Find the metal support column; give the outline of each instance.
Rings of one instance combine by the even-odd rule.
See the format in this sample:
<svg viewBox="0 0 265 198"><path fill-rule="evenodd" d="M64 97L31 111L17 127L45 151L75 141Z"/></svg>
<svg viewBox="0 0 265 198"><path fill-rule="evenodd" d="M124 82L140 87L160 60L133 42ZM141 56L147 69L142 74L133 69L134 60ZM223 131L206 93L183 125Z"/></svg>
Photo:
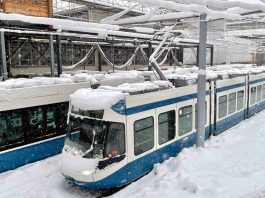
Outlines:
<svg viewBox="0 0 265 198"><path fill-rule="evenodd" d="M111 58L113 66L113 72L115 72L115 66L114 68L115 60L115 55L114 42L114 37L112 37L111 50Z"/></svg>
<svg viewBox="0 0 265 198"><path fill-rule="evenodd" d="M206 57L207 37L207 21L206 19L207 15L205 14L201 14L200 19L200 31L199 48L198 65L199 69L198 74L197 97L197 109L198 107L197 115L196 120L197 118L197 127L196 146L198 147L202 147L204 146L205 136L205 113L206 89Z"/></svg>
<svg viewBox="0 0 265 198"><path fill-rule="evenodd" d="M1 75L3 78L3 80L6 80L8 77L7 69L6 56L5 40L5 35L4 31L1 31L0 34L1 51L1 59L2 69L0 71L1 71Z"/></svg>
<svg viewBox="0 0 265 198"><path fill-rule="evenodd" d="M98 50L97 48L95 51L95 65L98 71L102 71L100 57L101 59L100 54Z"/></svg>
<svg viewBox="0 0 265 198"><path fill-rule="evenodd" d="M153 52L152 45L152 44L149 40L148 45L148 57L149 59L152 54ZM149 62L148 67L148 71L152 71L152 66Z"/></svg>
<svg viewBox="0 0 265 198"><path fill-rule="evenodd" d="M175 52L174 54L177 58L179 62L183 63L184 61L184 49L186 49L182 46L180 46L179 49L176 50L176 54Z"/></svg>
<svg viewBox="0 0 265 198"><path fill-rule="evenodd" d="M169 66L172 66L173 64L173 58L172 53L174 53L172 48L172 52L169 52Z"/></svg>
<svg viewBox="0 0 265 198"><path fill-rule="evenodd" d="M6 55L7 59L7 66L8 78L12 78L11 69L11 62L12 64L11 60L10 56L11 58L11 44L10 37L9 35L6 39L7 49L6 47L7 51L7 57Z"/></svg>
<svg viewBox="0 0 265 198"><path fill-rule="evenodd" d="M56 41L57 39L57 71L59 77L61 73L62 75L62 55L61 40L61 36L58 35Z"/></svg>
<svg viewBox="0 0 265 198"><path fill-rule="evenodd" d="M50 67L51 77L54 77L55 75L55 70L54 55L54 46L53 39L53 35L51 35L49 36L49 40L50 56Z"/></svg>
<svg viewBox="0 0 265 198"><path fill-rule="evenodd" d="M197 51L197 53L196 56L197 54L196 59L196 66L199 67L199 46L196 47Z"/></svg>
<svg viewBox="0 0 265 198"><path fill-rule="evenodd" d="M211 46L210 51L211 55L210 60L210 66L213 66L214 62L214 46Z"/></svg>

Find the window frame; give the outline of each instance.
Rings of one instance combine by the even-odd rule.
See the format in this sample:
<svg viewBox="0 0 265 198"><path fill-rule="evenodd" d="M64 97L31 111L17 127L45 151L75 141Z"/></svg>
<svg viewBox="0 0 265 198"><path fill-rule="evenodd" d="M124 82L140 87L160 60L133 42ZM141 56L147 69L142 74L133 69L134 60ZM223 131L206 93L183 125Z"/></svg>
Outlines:
<svg viewBox="0 0 265 198"><path fill-rule="evenodd" d="M194 108L193 104L188 104L184 106L178 108L178 129L177 127L178 132L177 133L179 137L184 137L188 134L192 132L194 129ZM184 109L182 108L186 108L189 107L191 108L191 112L190 110L189 114L184 114L184 116L186 115L190 115L191 113L191 130L188 131L182 134L180 134L180 110Z"/></svg>
<svg viewBox="0 0 265 198"><path fill-rule="evenodd" d="M103 154L105 157L109 157L108 156L107 150L109 142L108 139L109 141L110 128L112 124L120 124L123 128L123 133L124 137L123 140L124 146L123 144L124 148L124 152L120 153L117 155L111 156L113 157L122 156L120 155L125 155L127 151L126 150L126 131L125 124L121 122L110 122L109 127L109 129L106 136L105 141L104 150L105 150Z"/></svg>
<svg viewBox="0 0 265 198"><path fill-rule="evenodd" d="M245 95L245 91L244 90L240 90L240 91L237 91L237 94L236 98L237 96L236 101L237 99L236 111L240 111L240 110L244 109L244 103ZM240 104L241 104L241 103L240 103L239 102L239 98L243 98L242 99L242 106L243 107L239 108L239 105ZM244 93L241 95L243 96L238 97L240 96L238 96L240 92Z"/></svg>
<svg viewBox="0 0 265 198"><path fill-rule="evenodd" d="M265 84L263 84L262 87L262 100L265 100Z"/></svg>
<svg viewBox="0 0 265 198"><path fill-rule="evenodd" d="M155 146L155 121L154 116L147 116L149 117L145 117L134 121L133 126L134 131L133 129L134 143L133 142L134 149L133 149L134 151L134 155L137 156L138 156L142 154L147 152L148 151L152 150ZM135 146L136 148L136 140L135 136L136 138L135 134L140 132L140 131L148 129L149 128L153 128L152 132L153 138L153 143L152 147L148 149L143 151L140 153L136 153L135 150L136 152ZM152 118L152 127L142 128L141 130L137 130L136 132L135 127L136 129L136 123L143 120L148 119L148 118Z"/></svg>
<svg viewBox="0 0 265 198"><path fill-rule="evenodd" d="M169 142L175 139L176 137L176 110L174 109L175 110L171 110L159 113L159 114L157 118L158 120L157 119L158 127L158 145L160 145L160 146ZM174 113L174 119L170 119L173 121L174 121L174 136L173 138L161 143L160 140L160 124L167 123L169 123L170 120L169 119L166 121L164 121L160 123L160 116L167 113L171 113L170 112ZM167 135L169 136L169 132Z"/></svg>
<svg viewBox="0 0 265 198"><path fill-rule="evenodd" d="M9 120L8 115L10 115L14 113L19 114L20 114L21 124L22 129L20 131L19 129L19 133L21 134L21 137L14 140L7 141L6 143L2 144L2 142L0 142L0 151L8 150L9 149L24 145L26 142L26 135L23 120L26 118L23 115L23 111L21 109L17 109L15 110L11 110L0 112L0 115L2 118L5 117L6 123L6 129L9 130L8 127L7 120ZM7 133L11 133L9 132L7 131ZM8 136L9 135L5 136L8 137Z"/></svg>
<svg viewBox="0 0 265 198"><path fill-rule="evenodd" d="M218 119L222 119L226 117L228 114L228 109L227 111L228 107L228 96L226 95L222 95L218 97ZM221 116L220 115L220 111L221 107L220 109L220 104L223 104L226 103L226 109L225 113L226 111L225 115ZM221 103L220 102L220 98L221 98L224 97L226 98L226 101Z"/></svg>
<svg viewBox="0 0 265 198"><path fill-rule="evenodd" d="M237 110L237 92L231 92L233 93L229 93L228 96L228 113L227 111L228 115L230 115L236 112ZM235 102L233 111L230 110L231 105L232 101ZM234 95L234 98L231 98L232 95Z"/></svg>
<svg viewBox="0 0 265 198"><path fill-rule="evenodd" d="M250 102L249 100L250 106L251 106L256 104L257 96L257 88L258 87L254 86L250 88ZM253 94L254 92L251 91L255 89L255 94ZM254 102L251 100L253 99L252 96L254 96Z"/></svg>
<svg viewBox="0 0 265 198"><path fill-rule="evenodd" d="M257 103L258 103L262 101L262 91L263 89L262 85L258 85L257 88L256 93L257 91L256 102ZM260 91L259 89L260 87Z"/></svg>

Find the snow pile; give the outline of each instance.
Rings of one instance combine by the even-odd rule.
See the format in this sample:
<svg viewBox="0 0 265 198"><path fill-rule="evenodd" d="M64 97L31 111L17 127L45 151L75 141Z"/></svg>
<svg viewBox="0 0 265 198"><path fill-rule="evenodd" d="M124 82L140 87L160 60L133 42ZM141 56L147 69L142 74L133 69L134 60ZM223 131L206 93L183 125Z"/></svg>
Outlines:
<svg viewBox="0 0 265 198"><path fill-rule="evenodd" d="M98 165L99 159L92 159L84 158L80 155L77 155L75 156L67 152L63 149L61 160L61 166L62 170L64 170L68 172L71 172L79 174L85 172L95 172L96 169Z"/></svg>
<svg viewBox="0 0 265 198"><path fill-rule="evenodd" d="M160 80L162 81L157 81L151 82L149 81L141 83L125 83L120 85L116 87L110 86L100 86L99 89L108 90L121 91L125 93L141 92L158 90L161 88L167 88L172 87L172 84L168 81L164 81Z"/></svg>
<svg viewBox="0 0 265 198"><path fill-rule="evenodd" d="M138 83L144 83L144 79L154 81L154 85L158 75L155 71L137 71L133 70L131 71L120 71L112 73L107 74L103 73L89 73L85 72L70 74L61 74L59 79L57 76L52 78L48 77L35 77L31 79L24 78L14 79L10 79L6 81L0 83L0 88L5 89L10 89L30 87L50 85L74 83L87 82L91 84L99 84L105 87L103 89L109 89L105 86L119 87L115 90L120 90L124 92L134 91L139 90L145 90L146 88L133 87L138 85L123 86L124 83L131 83L129 84ZM231 65L219 65L208 67L206 69L206 76L207 80L221 79L225 79L232 78L248 74L259 74L265 72L265 66L257 66L249 64L233 64ZM162 71L166 78L170 80L174 79L183 81L187 81L187 85L196 84L198 77L198 68L194 66L192 67L164 67ZM161 84L156 84L160 87L163 87ZM142 87L141 84L138 86ZM169 85L164 87L169 87Z"/></svg>
<svg viewBox="0 0 265 198"><path fill-rule="evenodd" d="M178 156L165 161L164 163L155 165L153 171L146 176L117 193L113 197L131 197L135 198L150 197L157 198L162 197L173 198L177 197L194 198L214 198L230 197L264 197L265 193L265 151L264 147L265 141L265 124L264 126L265 111L255 115L255 116L232 128L220 135L212 138L206 142L205 148L196 149L195 147L183 150Z"/></svg>
<svg viewBox="0 0 265 198"><path fill-rule="evenodd" d="M55 77L51 78L47 77L35 77L31 79L24 78L12 79L7 80L3 82L0 82L0 88L9 89L21 88L41 86L59 84L63 84L74 83L74 81L70 78L59 78Z"/></svg>
<svg viewBox="0 0 265 198"><path fill-rule="evenodd" d="M234 64L230 65L218 65L207 67L206 68L206 79L208 80L223 79L227 79L242 76L248 74L259 74L265 72L265 67L263 66L257 66L249 64ZM166 78L170 80L173 79L187 81L187 84L194 84L197 82L198 76L198 72L199 72L197 67L175 67L173 70L171 66L166 70L162 70L162 71Z"/></svg>
<svg viewBox="0 0 265 198"><path fill-rule="evenodd" d="M36 77L33 79L39 79L41 81L41 85L52 85L56 84L56 80L59 78L55 78L41 77Z"/></svg>
<svg viewBox="0 0 265 198"><path fill-rule="evenodd" d="M7 80L3 82L0 82L0 88L9 89L21 88L41 86L49 85L62 84L76 83L85 82L96 83L99 81L96 79L101 79L105 78L103 74L97 74L91 75L84 73L80 73L72 76L71 74L61 74L59 78L57 77L35 77L31 79L26 78L10 79Z"/></svg>
<svg viewBox="0 0 265 198"><path fill-rule="evenodd" d="M119 86L118 85L118 89L119 87L127 89L125 88L129 87L127 88L133 88L140 91L141 89L142 91L146 90L159 89L159 86L158 86L151 82L145 82L143 83L131 83L133 84L126 83Z"/></svg>
<svg viewBox="0 0 265 198"><path fill-rule="evenodd" d="M20 88L27 87L40 86L41 84L41 80L39 79L25 79L21 78L23 79L19 79L13 82L13 88Z"/></svg>
<svg viewBox="0 0 265 198"><path fill-rule="evenodd" d="M114 79L129 78L138 78L139 76L139 75L138 71L136 71L132 70L132 71L117 72L116 74L116 72L114 73L106 74L105 77L106 80Z"/></svg>
<svg viewBox="0 0 265 198"><path fill-rule="evenodd" d="M73 79L72 75L67 73L62 73L64 74L60 74L60 78L68 78L73 80Z"/></svg>
<svg viewBox="0 0 265 198"><path fill-rule="evenodd" d="M73 80L72 80L68 78L56 78L55 80L55 84L65 84L74 83Z"/></svg>
<svg viewBox="0 0 265 198"><path fill-rule="evenodd" d="M76 21L63 19L53 18L42 17L28 16L20 14L12 14L0 13L0 18L1 20L10 21L21 21L26 23L47 25L56 26L58 30L61 27L68 27L73 29L74 30L76 28L85 28L89 29L91 28L101 30L119 30L119 26L115 25L101 24L88 22Z"/></svg>
<svg viewBox="0 0 265 198"><path fill-rule="evenodd" d="M97 197L98 195L92 192L87 191L70 185L66 181L64 177L61 173L60 168L61 155L59 155L54 157L25 166L13 171L5 172L7 173L0 174L0 188L1 198L11 198L9 197L17 198L21 198L25 197L30 198L49 198L74 198Z"/></svg>
<svg viewBox="0 0 265 198"><path fill-rule="evenodd" d="M144 78L145 77L141 76L141 72L135 71L123 71L121 72L106 74L104 78L99 83L100 85L105 86L118 86L125 83L131 83L144 82Z"/></svg>
<svg viewBox="0 0 265 198"><path fill-rule="evenodd" d="M78 90L72 94L71 93L70 98L71 104L77 108L84 110L100 110L109 108L113 105L117 103L121 100L124 99L124 94L120 91L114 91L98 89L95 90L83 88Z"/></svg>
<svg viewBox="0 0 265 198"><path fill-rule="evenodd" d="M228 71L216 71L216 73L219 79L229 79Z"/></svg>
<svg viewBox="0 0 265 198"><path fill-rule="evenodd" d="M243 17L235 12L234 9L237 8L243 9L245 13L255 10L260 10L265 11L265 6L263 0L258 1L258 0L249 1L243 0L236 0L238 1L232 0L208 0L204 1L198 0L188 0L182 1L184 0L177 1L155 0L152 1L148 0L133 0L136 2L152 7L156 7L177 12L185 13L190 12L199 13L203 13L207 14L207 19L220 19L241 20ZM148 17L146 18L139 17L134 20L134 23L144 22L148 22L149 18L153 17L153 13L149 13ZM125 20L129 22L129 19Z"/></svg>
<svg viewBox="0 0 265 198"><path fill-rule="evenodd" d="M91 75L89 75L85 73L79 73L81 74L77 74L73 76L73 80L76 82L88 82L95 83L98 81Z"/></svg>
<svg viewBox="0 0 265 198"><path fill-rule="evenodd" d="M137 27L132 27L132 30L133 28L136 32L143 33L154 34L155 30L152 28Z"/></svg>
<svg viewBox="0 0 265 198"><path fill-rule="evenodd" d="M160 87L172 87L173 86L171 82L167 81L159 80L151 82Z"/></svg>
<svg viewBox="0 0 265 198"><path fill-rule="evenodd" d="M103 74L94 74L93 77L97 80L99 81L104 79L105 77L105 75Z"/></svg>

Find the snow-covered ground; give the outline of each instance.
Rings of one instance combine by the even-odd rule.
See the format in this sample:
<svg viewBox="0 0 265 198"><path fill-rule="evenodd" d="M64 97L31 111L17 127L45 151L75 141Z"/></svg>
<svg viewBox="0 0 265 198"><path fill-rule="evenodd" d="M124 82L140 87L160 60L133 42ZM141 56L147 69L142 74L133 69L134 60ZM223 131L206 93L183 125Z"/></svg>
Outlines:
<svg viewBox="0 0 265 198"><path fill-rule="evenodd" d="M74 187L66 182L60 171L60 155L54 157L31 164L15 170L0 174L0 197L3 198L66 198L95 197L95 193L84 190L77 187Z"/></svg>
<svg viewBox="0 0 265 198"><path fill-rule="evenodd" d="M176 158L171 158L160 165L156 165L154 169L151 173L114 195L113 197L128 197L140 198L144 197L189 198L257 198L265 197L265 110L255 116L232 128L220 135L212 138L206 143L205 148L198 149L194 148L185 149Z"/></svg>
<svg viewBox="0 0 265 198"><path fill-rule="evenodd" d="M258 198L265 197L265 110L255 116L232 128L207 142L205 148L196 149L194 148L185 149L178 157L169 159L160 165L156 165L154 169L151 173L125 188L112 196L115 197L152 197L167 198L171 197L188 198L192 197L201 198ZM60 172L60 155L36 163L25 166L16 170L0 174L0 198L18 198L22 197L33 198L55 198L94 197L98 194L69 185Z"/></svg>

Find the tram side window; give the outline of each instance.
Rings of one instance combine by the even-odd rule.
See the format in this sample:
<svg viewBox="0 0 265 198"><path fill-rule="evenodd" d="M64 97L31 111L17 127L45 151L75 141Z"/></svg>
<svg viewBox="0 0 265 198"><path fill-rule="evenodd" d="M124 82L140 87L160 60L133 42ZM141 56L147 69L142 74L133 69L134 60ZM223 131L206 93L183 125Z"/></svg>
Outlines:
<svg viewBox="0 0 265 198"><path fill-rule="evenodd" d="M237 111L242 109L244 105L244 91L238 91L237 94Z"/></svg>
<svg viewBox="0 0 265 198"><path fill-rule="evenodd" d="M48 106L47 109L47 113L46 111L47 117L47 129L50 130L54 130L56 128L55 119L55 107L53 106Z"/></svg>
<svg viewBox="0 0 265 198"><path fill-rule="evenodd" d="M112 123L110 126L110 127L107 140L106 153L107 156L111 155L112 156L121 155L125 153L125 128L124 124L118 123Z"/></svg>
<svg viewBox="0 0 265 198"><path fill-rule="evenodd" d="M22 118L21 111L17 110L16 111L12 111L0 113L0 146L5 146L11 144L18 143L23 141L24 135L22 124Z"/></svg>
<svg viewBox="0 0 265 198"><path fill-rule="evenodd" d="M219 119L225 117L227 114L227 97L225 94L224 96L220 96L219 99L219 111L218 115Z"/></svg>
<svg viewBox="0 0 265 198"><path fill-rule="evenodd" d="M44 132L44 121L43 108L41 107L36 107L27 110L29 118L29 126L30 138L32 139L40 137Z"/></svg>
<svg viewBox="0 0 265 198"><path fill-rule="evenodd" d="M65 133L66 133L67 129L67 120L69 105L69 103L61 103L63 104L59 104L59 110L60 112L58 113L59 117L58 115L59 121L58 126L59 130L58 132L62 134Z"/></svg>
<svg viewBox="0 0 265 198"><path fill-rule="evenodd" d="M265 100L265 83L263 86L262 97L262 99Z"/></svg>
<svg viewBox="0 0 265 198"><path fill-rule="evenodd" d="M178 132L179 136L181 136L187 133L192 131L193 121L192 109L192 105L184 107L183 107L179 109L179 117L178 115L179 120L178 125L179 125L178 130L179 128Z"/></svg>
<svg viewBox="0 0 265 198"><path fill-rule="evenodd" d="M3 113L0 113L0 144L1 146L5 144L6 143L7 129L6 118L5 118Z"/></svg>
<svg viewBox="0 0 265 198"><path fill-rule="evenodd" d="M134 154L137 155L138 155L153 148L154 146L154 121L153 117L148 117L143 119L135 121L134 124Z"/></svg>
<svg viewBox="0 0 265 198"><path fill-rule="evenodd" d="M236 110L236 93L232 93L230 94L229 95L229 100L228 109L228 113L231 114L235 112Z"/></svg>
<svg viewBox="0 0 265 198"><path fill-rule="evenodd" d="M252 87L251 90L251 96L250 101L250 105L252 105L256 103L256 91L257 93L256 87Z"/></svg>
<svg viewBox="0 0 265 198"><path fill-rule="evenodd" d="M173 109L172 111L164 112L166 113L161 113L158 118L159 128L159 145L160 145L169 141L175 138L175 130L176 132L175 125L175 112Z"/></svg>
<svg viewBox="0 0 265 198"><path fill-rule="evenodd" d="M260 102L262 98L262 85L259 85L257 88L257 102Z"/></svg>

